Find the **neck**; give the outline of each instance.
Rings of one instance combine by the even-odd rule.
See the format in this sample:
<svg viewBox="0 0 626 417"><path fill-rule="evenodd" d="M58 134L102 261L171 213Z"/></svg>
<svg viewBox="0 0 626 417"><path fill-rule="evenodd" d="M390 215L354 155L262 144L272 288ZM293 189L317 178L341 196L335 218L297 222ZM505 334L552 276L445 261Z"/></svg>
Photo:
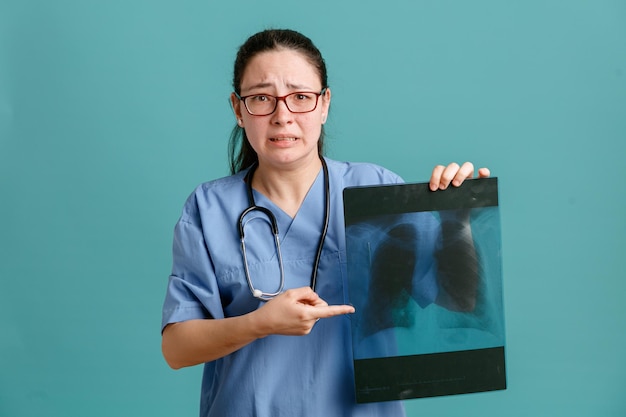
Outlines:
<svg viewBox="0 0 626 417"><path fill-rule="evenodd" d="M321 163L320 159L316 157L307 163L294 168L284 169L277 169L260 163L254 174L252 181L252 187L259 192L263 194L290 216L294 218L308 192L318 175L321 168Z"/></svg>

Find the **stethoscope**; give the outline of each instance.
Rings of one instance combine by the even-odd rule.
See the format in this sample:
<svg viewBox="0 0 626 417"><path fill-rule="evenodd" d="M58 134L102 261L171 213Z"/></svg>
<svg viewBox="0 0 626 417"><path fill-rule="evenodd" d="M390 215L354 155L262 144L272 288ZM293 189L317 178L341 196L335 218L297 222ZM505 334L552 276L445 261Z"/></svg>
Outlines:
<svg viewBox="0 0 626 417"><path fill-rule="evenodd" d="M241 213L238 224L241 243L241 248L246 278L250 291L255 298L265 301L268 301L283 292L285 279L284 269L280 245L279 232L276 218L270 209L256 205L253 194L252 185L253 174L259 163L255 163L249 170L245 177L245 181L247 185L247 192L250 206ZM244 222L246 216L255 211L263 213L269 220L274 239L280 273L280 278L278 287L275 292L265 292L254 287L250 275L246 251L244 227L247 223L255 219L254 217ZM328 169L324 158L320 156L324 175L325 201L325 211L322 231L318 245L316 256L310 280L310 286L315 292L316 284L317 274L323 246L327 232L329 223L330 203L330 190Z"/></svg>

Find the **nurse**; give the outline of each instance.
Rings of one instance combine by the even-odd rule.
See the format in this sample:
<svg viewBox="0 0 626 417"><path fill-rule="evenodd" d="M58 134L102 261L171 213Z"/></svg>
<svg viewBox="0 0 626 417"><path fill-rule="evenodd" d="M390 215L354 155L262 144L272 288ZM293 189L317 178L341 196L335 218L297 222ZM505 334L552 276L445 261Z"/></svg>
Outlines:
<svg viewBox="0 0 626 417"><path fill-rule="evenodd" d="M342 190L349 186L401 183L401 177L375 164L337 162L324 157L323 130L332 100L324 60L309 38L290 30L267 30L251 36L240 48L234 66L232 104L237 123L229 144L232 175L199 185L186 202L174 233L172 270L163 307L162 326L162 352L172 369L204 364L200 409L200 416L256 416L260 417L301 416L402 416L401 402L355 404L350 323L353 307L347 304L345 245ZM475 174L472 163L434 167L429 184L433 191L459 185ZM478 177L489 176L488 169L479 169ZM252 206L261 208L247 211Z"/></svg>

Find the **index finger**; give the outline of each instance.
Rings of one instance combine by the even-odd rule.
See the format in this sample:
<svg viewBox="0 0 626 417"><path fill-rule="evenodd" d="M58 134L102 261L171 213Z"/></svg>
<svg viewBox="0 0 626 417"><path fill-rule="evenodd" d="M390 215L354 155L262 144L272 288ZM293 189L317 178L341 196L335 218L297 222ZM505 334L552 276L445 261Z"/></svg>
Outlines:
<svg viewBox="0 0 626 417"><path fill-rule="evenodd" d="M355 312L355 307L348 305L332 305L328 306L324 306L314 307L316 309L313 313L316 318L327 318L347 314L351 314Z"/></svg>

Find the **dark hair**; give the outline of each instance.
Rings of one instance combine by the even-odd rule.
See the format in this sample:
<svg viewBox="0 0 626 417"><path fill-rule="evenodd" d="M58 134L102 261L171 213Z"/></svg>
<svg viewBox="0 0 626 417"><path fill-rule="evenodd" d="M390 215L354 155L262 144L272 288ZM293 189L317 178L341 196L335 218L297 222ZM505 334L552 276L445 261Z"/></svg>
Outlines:
<svg viewBox="0 0 626 417"><path fill-rule="evenodd" d="M288 49L302 53L316 69L320 77L322 88L327 88L327 74L325 62L319 50L309 38L296 31L284 29L270 29L257 33L252 36L239 48L234 65L233 80L233 87L236 94L241 94L241 85L243 74L250 60L259 53L281 49ZM231 174L234 174L250 166L258 160L258 156L249 143L243 128L235 125L231 133L228 149ZM324 147L324 130L323 125L318 143L318 152L322 156Z"/></svg>

